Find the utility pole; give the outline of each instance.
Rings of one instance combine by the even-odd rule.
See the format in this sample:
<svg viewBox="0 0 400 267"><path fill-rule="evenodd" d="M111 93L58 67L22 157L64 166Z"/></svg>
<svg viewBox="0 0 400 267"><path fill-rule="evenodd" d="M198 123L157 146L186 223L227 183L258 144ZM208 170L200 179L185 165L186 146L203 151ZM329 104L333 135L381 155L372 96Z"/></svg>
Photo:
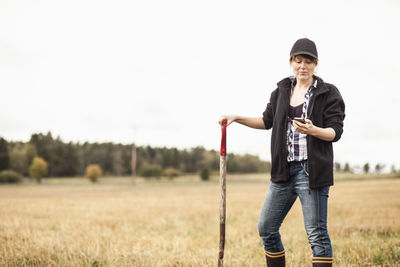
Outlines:
<svg viewBox="0 0 400 267"><path fill-rule="evenodd" d="M136 182L136 165L137 155L135 143L133 143L132 146L132 151L131 155L132 153L131 160L131 171L133 183L135 186Z"/></svg>

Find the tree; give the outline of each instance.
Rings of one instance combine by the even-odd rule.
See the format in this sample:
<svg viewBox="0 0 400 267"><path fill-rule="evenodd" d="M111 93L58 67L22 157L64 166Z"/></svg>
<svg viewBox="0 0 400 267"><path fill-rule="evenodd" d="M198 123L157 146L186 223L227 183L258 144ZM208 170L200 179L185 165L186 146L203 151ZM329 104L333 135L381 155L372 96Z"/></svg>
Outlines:
<svg viewBox="0 0 400 267"><path fill-rule="evenodd" d="M203 151L203 156L202 154L203 159L202 160L203 166L208 166L213 170L219 170L220 158L219 154L214 150L210 150L212 151Z"/></svg>
<svg viewBox="0 0 400 267"><path fill-rule="evenodd" d="M334 167L335 171L337 172L341 172L342 171L341 166L342 165L338 162L335 162Z"/></svg>
<svg viewBox="0 0 400 267"><path fill-rule="evenodd" d="M258 156L248 154L242 155L237 155L229 153L228 155L227 170L228 172L233 173L248 173L265 172L269 172L271 168L270 162L261 161Z"/></svg>
<svg viewBox="0 0 400 267"><path fill-rule="evenodd" d="M203 147L196 147L189 150L190 151L184 150L182 160L184 164L184 171L187 172L196 172L200 170L202 165L204 164L203 161L203 154L205 150Z"/></svg>
<svg viewBox="0 0 400 267"><path fill-rule="evenodd" d="M9 165L10 161L8 149L8 144L6 140L0 137L0 170L4 170L9 169Z"/></svg>
<svg viewBox="0 0 400 267"><path fill-rule="evenodd" d="M111 156L112 156L113 160L113 173L118 176L121 176L124 172L124 166L122 156L122 149L119 147L122 145L116 145Z"/></svg>
<svg viewBox="0 0 400 267"><path fill-rule="evenodd" d="M85 172L85 176L90 179L90 181L94 183L97 182L98 179L101 175L102 177L103 172L102 168L97 164L92 164L88 165Z"/></svg>
<svg viewBox="0 0 400 267"><path fill-rule="evenodd" d="M103 171L103 173L108 174L114 173L113 170L114 165L113 152L113 148L115 145L111 143L97 143L89 144L91 143L86 143L85 142L83 150L84 148L83 156L85 159L84 161L85 165L83 166L87 166L87 164L97 164L101 166Z"/></svg>
<svg viewBox="0 0 400 267"><path fill-rule="evenodd" d="M52 144L53 143L53 139L50 131L45 135L40 133L38 134L32 134L29 143L33 145L35 148L38 156L40 157L50 164L48 171L50 175L53 175L51 167L53 166L53 164L52 155L55 154Z"/></svg>
<svg viewBox="0 0 400 267"><path fill-rule="evenodd" d="M397 171L395 165L391 165L391 173L393 174L397 173Z"/></svg>
<svg viewBox="0 0 400 267"><path fill-rule="evenodd" d="M10 143L10 148L9 152L10 160L10 169L14 170L21 174L25 176L29 176L29 167L32 162L34 157L37 156L36 150L34 145L27 143L18 142L16 143Z"/></svg>
<svg viewBox="0 0 400 267"><path fill-rule="evenodd" d="M67 144L65 144L57 139L57 142L59 142L60 150L62 150L62 154L61 157L58 157L58 162L63 162L62 167L63 168L58 169L58 172L56 176L74 176L78 174L79 174L80 165L79 167L80 162L79 157L79 152L78 154L79 149L78 146L70 142Z"/></svg>
<svg viewBox="0 0 400 267"><path fill-rule="evenodd" d="M131 153L131 174L134 181L135 182L136 175L137 161L137 154L136 145L134 144L132 144Z"/></svg>
<svg viewBox="0 0 400 267"><path fill-rule="evenodd" d="M148 167L158 166L156 172L150 170L151 175L162 176L162 171L170 167L174 168L180 172L198 173L203 167L207 167L211 171L219 171L219 157L217 151L213 150L207 150L202 147L195 147L190 149L180 150L176 148L168 148L164 147L160 148L147 146L143 147L137 147L133 145L127 145L108 143L90 143L86 142L82 144L69 142L65 144L58 136L55 140L50 131L46 134L39 133L32 135L28 144L20 142L9 142L8 147L10 162L10 168L15 170L24 175L29 175L28 170L34 156L38 156L44 159L48 164L48 176L54 177L73 176L85 173L86 167L90 164L99 164L102 168L103 174L120 175L131 175L132 165L136 154L136 168L133 173L149 173ZM267 172L271 167L270 162L261 161L257 156L247 155L239 155L229 154L228 166L227 167L229 172Z"/></svg>
<svg viewBox="0 0 400 267"><path fill-rule="evenodd" d="M369 174L369 170L370 168L369 163L365 163L363 167L363 172L367 174L368 172Z"/></svg>
<svg viewBox="0 0 400 267"><path fill-rule="evenodd" d="M43 158L39 157L34 157L34 158L30 167L29 168L29 173L30 177L34 178L39 183L41 182L41 178L47 175L48 171L48 164Z"/></svg>
<svg viewBox="0 0 400 267"><path fill-rule="evenodd" d="M209 168L205 167L201 169L200 173L200 177L202 181L208 181L210 177L210 172Z"/></svg>
<svg viewBox="0 0 400 267"><path fill-rule="evenodd" d="M345 165L343 171L346 172L351 172L351 171L349 163L345 163Z"/></svg>
<svg viewBox="0 0 400 267"><path fill-rule="evenodd" d="M379 173L384 169L385 165L384 164L380 164L378 162L375 166L375 172L378 173Z"/></svg>
<svg viewBox="0 0 400 267"><path fill-rule="evenodd" d="M164 170L164 176L166 176L170 179L174 179L172 178L179 176L180 172L177 169L172 167L168 167L168 168Z"/></svg>

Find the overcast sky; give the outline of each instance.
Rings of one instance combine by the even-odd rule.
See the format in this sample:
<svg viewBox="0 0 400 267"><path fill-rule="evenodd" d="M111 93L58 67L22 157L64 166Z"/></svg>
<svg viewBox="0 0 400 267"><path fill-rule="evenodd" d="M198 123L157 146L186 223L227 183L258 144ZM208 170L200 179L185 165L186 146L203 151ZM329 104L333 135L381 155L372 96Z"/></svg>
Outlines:
<svg viewBox="0 0 400 267"><path fill-rule="evenodd" d="M220 114L261 115L277 82L292 73L288 63L290 48L297 39L307 37L316 42L320 61L316 74L338 87L346 103L346 116L343 138L334 145L336 162L358 164L379 162L400 167L398 154L400 130L399 119L400 87L398 82L400 70L400 2L395 0L355 1L211 1L154 1L44 0L40 1L0 0L0 135L8 140L28 141L32 133L52 131L53 136L60 136L64 141L115 142L184 148L199 146L219 150L220 128L217 122ZM255 130L234 124L228 128L228 152L257 154L266 160L270 159L270 131Z"/></svg>

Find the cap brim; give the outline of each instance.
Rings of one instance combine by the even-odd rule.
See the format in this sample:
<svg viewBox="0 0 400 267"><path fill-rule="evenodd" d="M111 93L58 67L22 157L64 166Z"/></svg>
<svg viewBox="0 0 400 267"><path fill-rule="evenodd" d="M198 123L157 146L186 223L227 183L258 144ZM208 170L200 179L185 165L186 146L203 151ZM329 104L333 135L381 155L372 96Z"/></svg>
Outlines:
<svg viewBox="0 0 400 267"><path fill-rule="evenodd" d="M318 58L315 54L305 51L298 51L294 53L290 56L304 55L308 55L316 59L318 59Z"/></svg>

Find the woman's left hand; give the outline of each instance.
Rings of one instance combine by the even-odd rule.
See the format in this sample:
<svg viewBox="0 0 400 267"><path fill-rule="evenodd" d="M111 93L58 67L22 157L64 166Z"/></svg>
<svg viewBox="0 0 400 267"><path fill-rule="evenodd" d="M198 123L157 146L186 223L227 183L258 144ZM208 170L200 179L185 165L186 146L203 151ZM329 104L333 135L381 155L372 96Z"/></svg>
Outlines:
<svg viewBox="0 0 400 267"><path fill-rule="evenodd" d="M314 129L315 126L313 124L311 120L307 119L304 121L307 123L302 123L298 121L294 120L293 119L293 124L295 131L299 132L299 133L312 135L312 133Z"/></svg>

